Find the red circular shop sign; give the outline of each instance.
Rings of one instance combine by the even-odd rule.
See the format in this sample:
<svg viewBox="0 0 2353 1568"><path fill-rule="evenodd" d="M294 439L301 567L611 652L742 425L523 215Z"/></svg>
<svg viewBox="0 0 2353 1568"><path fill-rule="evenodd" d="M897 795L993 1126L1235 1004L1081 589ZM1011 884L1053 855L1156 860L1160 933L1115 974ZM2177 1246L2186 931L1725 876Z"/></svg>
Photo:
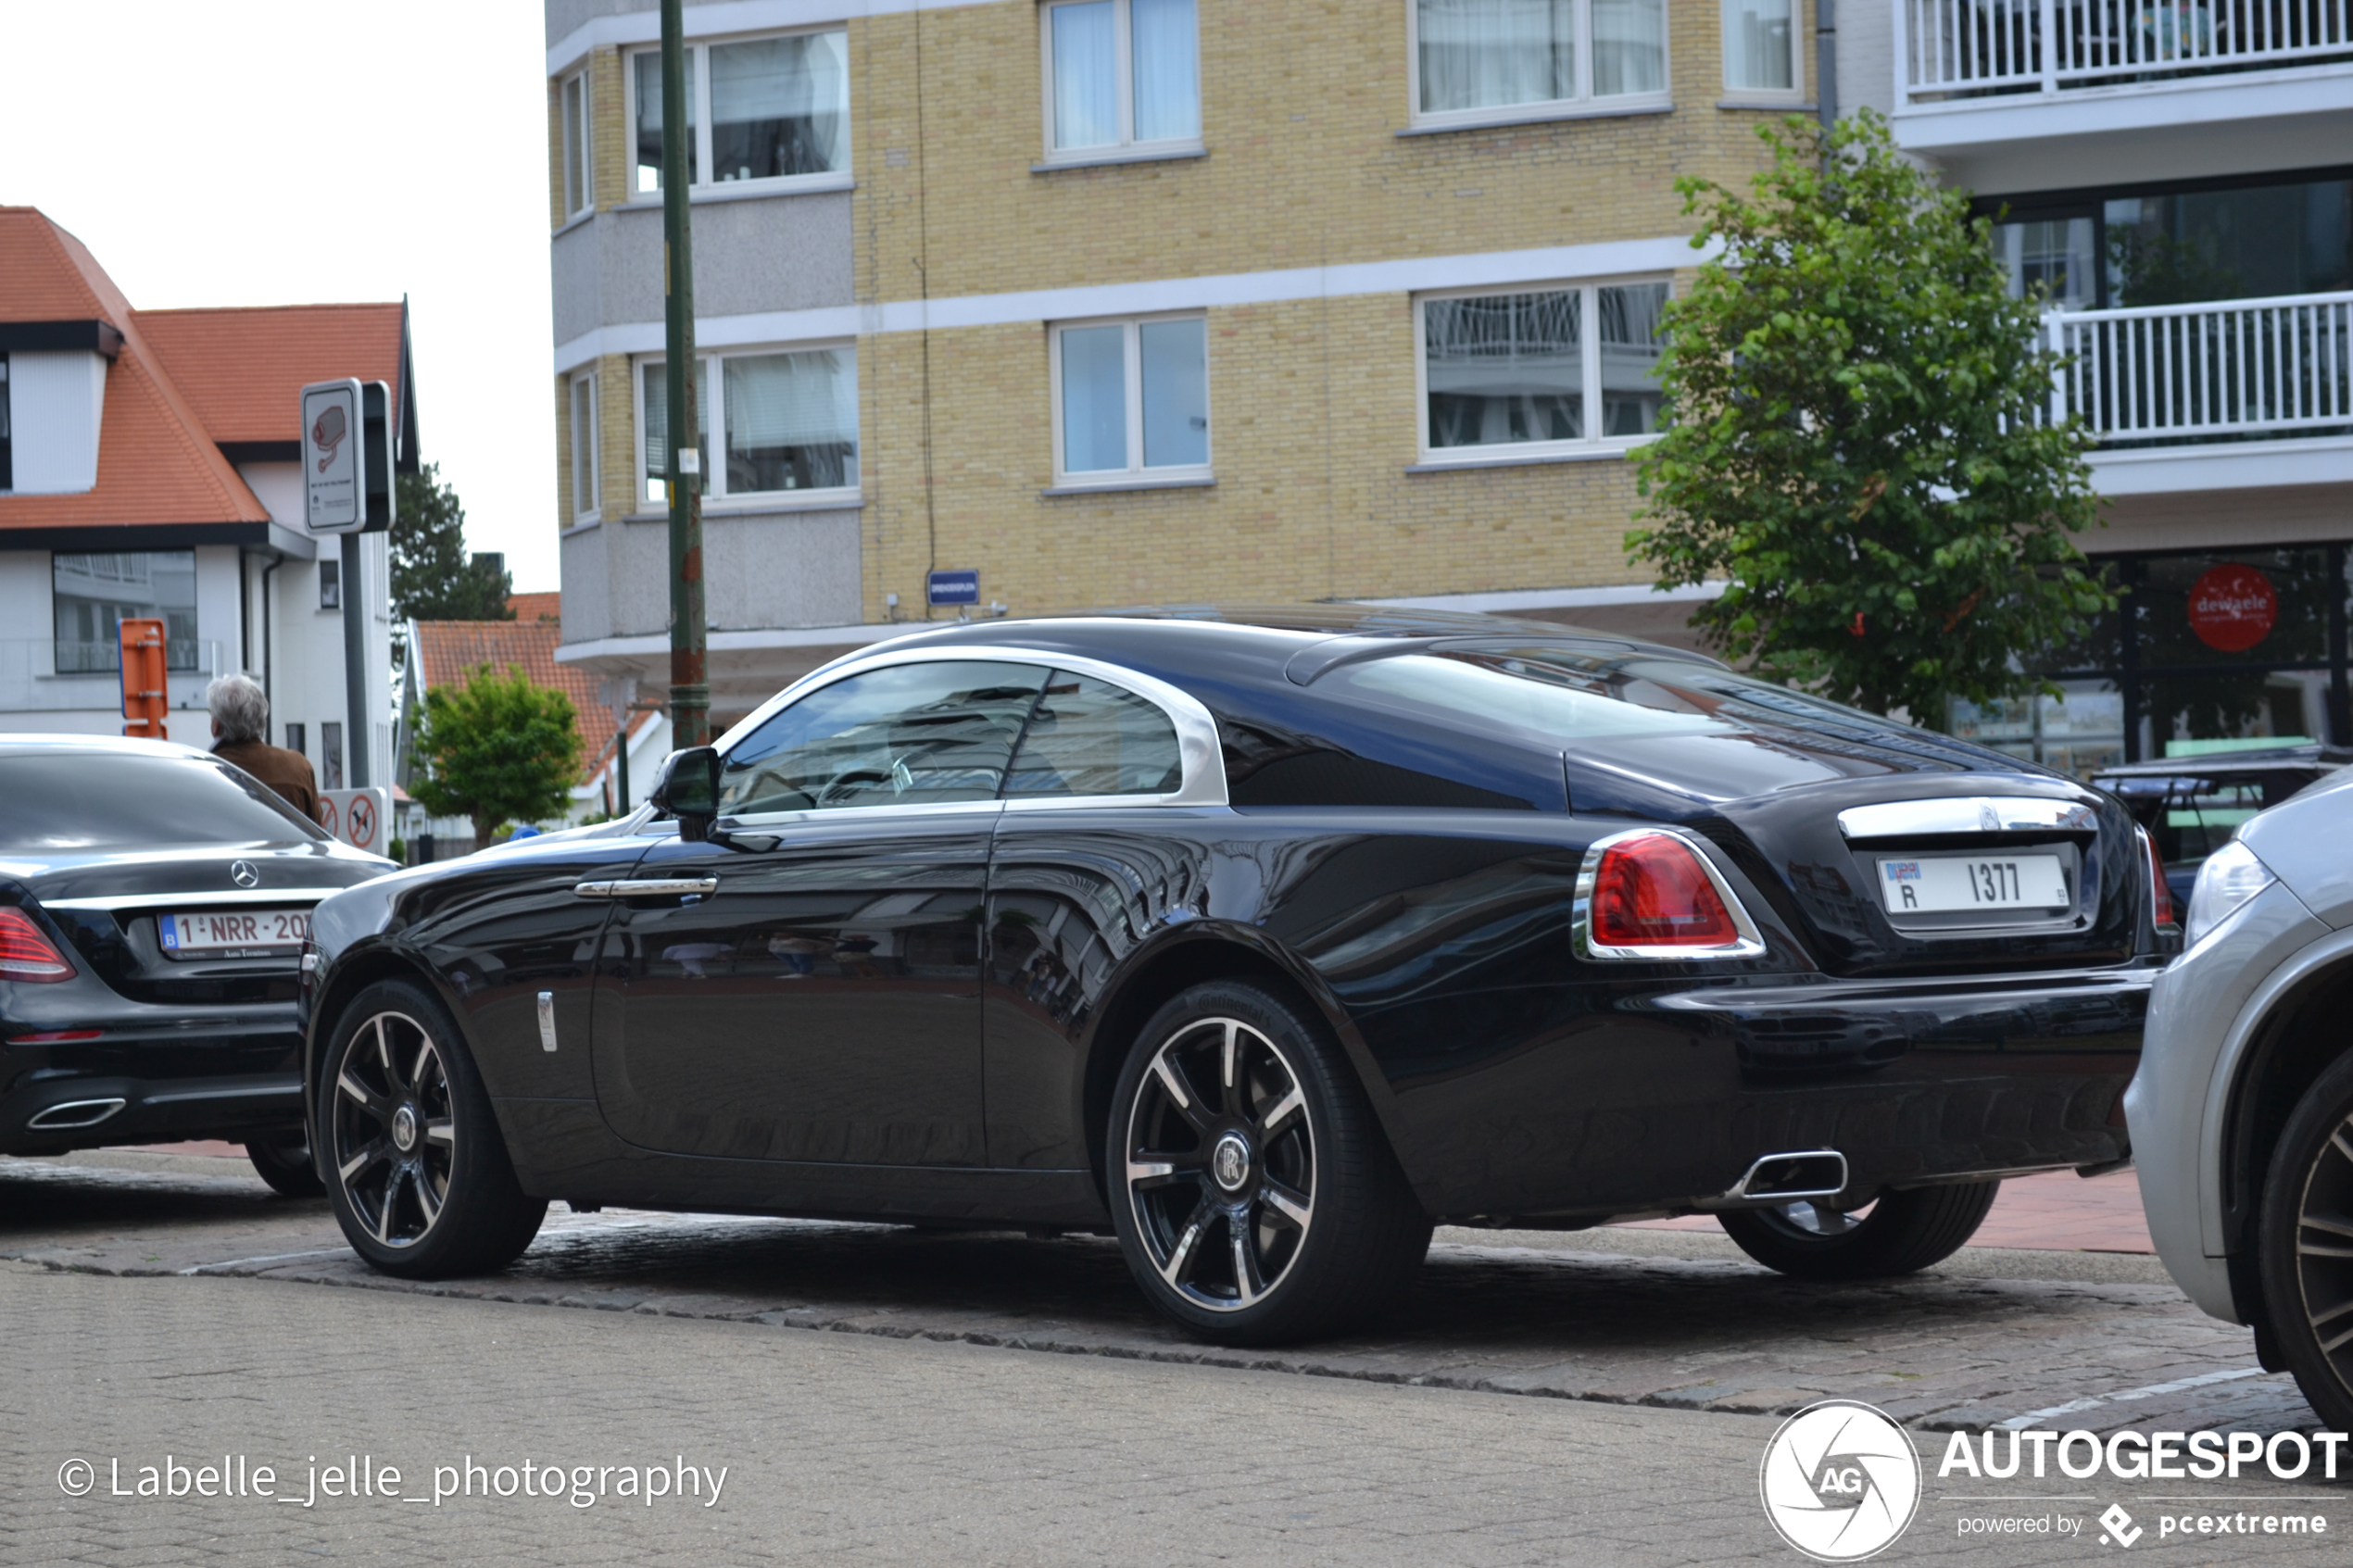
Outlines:
<svg viewBox="0 0 2353 1568"><path fill-rule="evenodd" d="M2278 619L2278 597L2272 583L2260 571L2244 565L2225 564L2210 568L2197 578L2188 594L2187 612L2190 628L2203 643L2220 651L2234 653L2250 649L2271 633Z"/></svg>

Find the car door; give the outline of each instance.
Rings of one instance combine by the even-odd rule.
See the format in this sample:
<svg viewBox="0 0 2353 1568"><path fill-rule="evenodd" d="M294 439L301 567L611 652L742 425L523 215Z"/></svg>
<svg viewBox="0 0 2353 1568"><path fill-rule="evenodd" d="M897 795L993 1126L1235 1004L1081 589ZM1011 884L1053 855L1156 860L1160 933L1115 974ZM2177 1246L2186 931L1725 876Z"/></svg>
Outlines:
<svg viewBox="0 0 2353 1568"><path fill-rule="evenodd" d="M952 1166L985 1164L980 991L981 920L990 834L1006 763L1047 673L1043 666L968 659L900 661L851 671L795 699L723 755L719 818L709 842L661 841L624 881L591 892L618 904L606 941L595 1049L597 1098L609 1123L627 1141L662 1152L759 1160Z"/></svg>

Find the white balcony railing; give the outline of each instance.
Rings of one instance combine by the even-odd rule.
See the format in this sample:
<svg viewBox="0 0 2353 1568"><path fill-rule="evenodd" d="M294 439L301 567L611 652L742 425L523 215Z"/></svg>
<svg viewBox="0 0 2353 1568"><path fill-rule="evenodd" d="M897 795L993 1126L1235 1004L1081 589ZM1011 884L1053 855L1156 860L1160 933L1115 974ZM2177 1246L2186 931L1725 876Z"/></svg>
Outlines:
<svg viewBox="0 0 2353 1568"><path fill-rule="evenodd" d="M2295 436L2353 430L2353 292L2050 314L2044 320L2051 348L2070 359L2058 372L2051 409L2054 419L2080 414L2105 445Z"/></svg>
<svg viewBox="0 0 2353 1568"><path fill-rule="evenodd" d="M119 649L114 643L90 644L50 638L0 638L0 714L31 714L81 710L116 710L120 707ZM200 701L210 679L232 669L223 642L208 639L172 639L167 646L169 696L174 709Z"/></svg>
<svg viewBox="0 0 2353 1568"><path fill-rule="evenodd" d="M2040 94L2353 58L2353 0L1894 0L1900 105L1984 94Z"/></svg>

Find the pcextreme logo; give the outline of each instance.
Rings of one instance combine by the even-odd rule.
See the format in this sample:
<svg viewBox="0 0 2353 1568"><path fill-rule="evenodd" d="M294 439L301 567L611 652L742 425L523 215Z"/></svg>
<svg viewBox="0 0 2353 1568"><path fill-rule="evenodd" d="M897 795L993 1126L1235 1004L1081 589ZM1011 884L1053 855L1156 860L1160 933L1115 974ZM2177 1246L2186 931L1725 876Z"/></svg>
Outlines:
<svg viewBox="0 0 2353 1568"><path fill-rule="evenodd" d="M1809 1406L1786 1420L1768 1444L1760 1470L1760 1494L1767 1515L1784 1540L1804 1555L1823 1562L1851 1562L1872 1557L1898 1538L1912 1523L1921 1490L1920 1464L1911 1439L1900 1425L1877 1409L1856 1401L1831 1399Z"/></svg>

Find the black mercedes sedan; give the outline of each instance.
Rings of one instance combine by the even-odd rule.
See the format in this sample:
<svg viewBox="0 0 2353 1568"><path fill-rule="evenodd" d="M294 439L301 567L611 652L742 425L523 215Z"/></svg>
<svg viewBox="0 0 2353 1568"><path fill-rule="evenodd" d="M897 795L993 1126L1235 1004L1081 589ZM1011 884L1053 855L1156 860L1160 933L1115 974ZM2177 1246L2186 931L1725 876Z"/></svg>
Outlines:
<svg viewBox="0 0 2353 1568"><path fill-rule="evenodd" d="M283 1193L317 1193L319 1182L304 1145L298 967L312 908L325 896L389 870L393 862L340 845L243 771L192 748L157 741L69 735L0 735L0 1154L38 1155L123 1143L216 1139L244 1143L260 1175Z"/></svg>
<svg viewBox="0 0 2353 1568"><path fill-rule="evenodd" d="M1712 1212L1755 1258L1794 1275L1857 1278L1925 1267L1969 1237L2007 1174L2118 1164L2130 1154L2118 1097L2135 1068L2148 985L2175 935L2158 922L2150 845L2115 800L2014 759L1745 678L1706 659L1547 624L1338 607L958 623L898 638L812 673L709 746L674 753L638 817L368 882L319 907L306 993L312 1144L350 1244L378 1269L422 1277L502 1267L530 1243L548 1202L1116 1233L1143 1293L1188 1331L1255 1344L1327 1333L1374 1307L1411 1275L1437 1223L1573 1229L1637 1215Z"/></svg>

